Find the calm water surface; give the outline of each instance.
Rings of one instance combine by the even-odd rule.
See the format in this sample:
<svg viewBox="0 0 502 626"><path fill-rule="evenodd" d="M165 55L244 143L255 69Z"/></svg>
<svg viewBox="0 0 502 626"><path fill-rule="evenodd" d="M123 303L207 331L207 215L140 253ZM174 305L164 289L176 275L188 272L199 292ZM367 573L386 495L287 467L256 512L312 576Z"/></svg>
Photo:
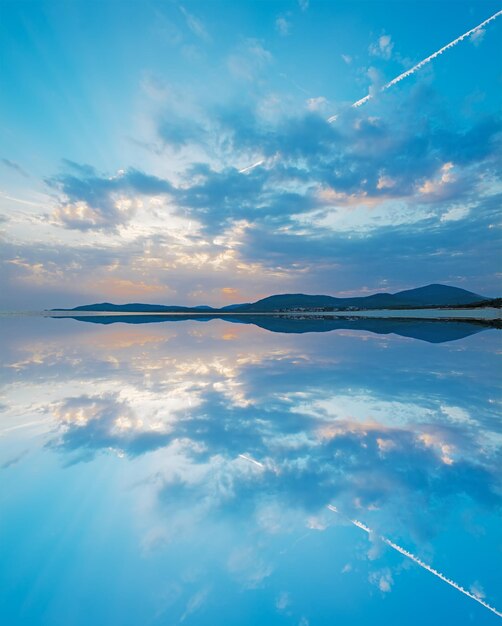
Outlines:
<svg viewBox="0 0 502 626"><path fill-rule="evenodd" d="M296 626L498 624L501 618L475 598L500 611L502 607L501 451L499 330L475 328L473 333L423 332L378 334L359 328L308 333L274 332L254 325L213 320L96 324L73 319L5 318L0 319L1 371L0 430L0 622L6 626L287 625ZM441 573L461 589L439 578Z"/></svg>

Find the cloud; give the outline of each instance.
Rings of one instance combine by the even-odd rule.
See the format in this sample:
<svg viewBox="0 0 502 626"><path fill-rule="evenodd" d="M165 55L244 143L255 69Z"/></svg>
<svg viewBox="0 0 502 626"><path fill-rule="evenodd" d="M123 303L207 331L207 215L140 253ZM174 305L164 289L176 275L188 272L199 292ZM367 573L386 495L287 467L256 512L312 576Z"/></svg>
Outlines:
<svg viewBox="0 0 502 626"><path fill-rule="evenodd" d="M457 206L449 209L441 216L440 221L443 222L447 222L456 221L464 219L468 216L470 211L469 207L461 206Z"/></svg>
<svg viewBox="0 0 502 626"><path fill-rule="evenodd" d="M470 586L469 590L472 594L482 599L486 597L483 587L479 582L480 581L476 581Z"/></svg>
<svg viewBox="0 0 502 626"><path fill-rule="evenodd" d="M284 289L284 281L300 290L305 281L324 292L334 271L338 277L337 289L353 289L355 284L378 288L379 278L385 278L391 263L395 283L452 282L463 272L466 287L492 292L498 241L495 182L500 170L499 151L502 126L499 118L486 116L469 125L444 114L431 89L416 88L405 100L389 94L375 102L370 113L356 109L342 115L341 124L329 125L316 110L272 120L262 117L258 107L216 107L198 129L191 121L187 133L184 117L171 117L170 136L189 146L189 140L215 154L217 147L230 161L229 165L193 163L173 181L130 168L110 176L90 166L67 161L63 172L48 181L55 207L33 225L33 238L60 227L86 235L59 248L58 253L38 244L8 245L7 241L24 217L17 211L2 226L7 240L2 247L3 266L0 279L6 296L27 302L29 294L38 300L46 289L45 306L67 303L60 296L66 289L67 301L78 303L88 300L92 281L95 285L94 300L109 292L163 299L170 296L181 302L194 302L192 294L206 286L208 291L195 302L221 303L221 288L233 285L233 271L248 294L244 299ZM193 268L201 275L201 285L193 283ZM367 286L367 267L372 267L373 283ZM238 162L257 164L254 168L239 168ZM85 240L91 247L88 253L81 247ZM483 240L483 249L470 243ZM321 99L311 105L322 106Z"/></svg>
<svg viewBox="0 0 502 626"><path fill-rule="evenodd" d="M29 178L29 174L18 164L10 160L5 158L1 158L0 161L1 164L10 169L15 171L22 176L26 178Z"/></svg>
<svg viewBox="0 0 502 626"><path fill-rule="evenodd" d="M222 287L221 291L226 300L227 299L233 300L235 301L238 297L238 290L234 288L230 287Z"/></svg>
<svg viewBox="0 0 502 626"><path fill-rule="evenodd" d="M386 60L390 59L391 57L394 44L392 41L391 36L385 34L380 36L377 42L370 45L369 50L371 55L380 57Z"/></svg>
<svg viewBox="0 0 502 626"><path fill-rule="evenodd" d="M162 344L152 344L139 362L129 357L127 343L120 357L120 380L99 383L103 376L96 368L111 367L107 360L100 361L100 350L77 351L83 358L78 372L69 372L70 378L86 372L90 393L51 402L52 411L60 426L58 448L83 458L111 448L133 457L171 444L176 440L189 443L186 451L195 463L204 463L213 458L235 459L243 480L241 497L256 498L261 482L266 481L268 492L313 512L335 496L348 505L391 509L401 503L403 497L425 499L427 506L423 510L433 515L436 500L445 502L459 492L484 506L497 506L500 502L495 459L479 436L479 425L463 422L445 428L442 407L434 405L429 409L409 401L404 413L398 402L386 403L368 392L347 406L342 390L330 391L339 376L338 368L323 370L324 356L276 353L268 345L250 359L239 353L232 358L194 359L184 341L185 358L172 353L176 345L171 341L169 358L162 354ZM322 403L312 404L312 398L324 398L328 392L334 397L330 403L339 413L333 414L322 407ZM445 447L456 450L454 463L443 461ZM76 347L70 346L66 351L54 350L51 359L60 359L69 351L69 358ZM253 417L262 405L269 408L258 426ZM142 372L149 372L149 387L144 389ZM168 381L161 376L167 367L173 373ZM258 582L254 565L249 579ZM387 415L393 415L398 423L389 423ZM40 359L39 369L48 365L45 359ZM109 355L109 346L103 346L103 356ZM248 566L235 566L234 570L249 570ZM158 365L153 369L147 365L150 359ZM292 363L298 373L291 378ZM354 386L353 371L347 376ZM241 456L252 460L243 464ZM329 461L338 458L336 467ZM23 374L29 381L29 370Z"/></svg>
<svg viewBox="0 0 502 626"><path fill-rule="evenodd" d="M159 136L165 143L177 148L191 146L212 155L219 154L227 164L223 166L193 163L184 173L185 183L172 191L172 200L180 215L190 215L203 224L207 232L214 232L235 220L273 224L295 230L309 224L311 229L329 224L335 229L342 221L344 230L360 230L359 224L367 224L367 229L380 228L392 222L414 224L435 214L439 218L462 203L466 206L479 194L479 187L498 167L496 154L500 136L500 120L486 117L470 128L461 127L444 116L431 89L418 87L405 99L387 96L375 103L370 116L355 111L345 112L336 127L326 122L318 113L327 104L323 96L307 100L308 114L295 116L282 115L275 119L263 117L258 106L215 108L202 125L191 116L183 117L180 112L163 118L159 124ZM456 210L451 217L462 215ZM231 161L246 164L234 166ZM301 216L301 226L295 216Z"/></svg>
<svg viewBox="0 0 502 626"><path fill-rule="evenodd" d="M486 30L482 28L476 30L472 33L470 37L470 41L476 46L480 45L484 39L485 33L486 35Z"/></svg>
<svg viewBox="0 0 502 626"><path fill-rule="evenodd" d="M286 16L282 15L276 18L275 25L276 29L281 36L288 36L291 31L291 23Z"/></svg>
<svg viewBox="0 0 502 626"><path fill-rule="evenodd" d="M87 459L92 457L96 449L105 449L109 448L134 456L166 446L170 440L169 429L167 423L159 423L155 412L150 417L150 424L145 423L146 415L137 415L130 403L121 399L118 394L108 393L100 395L86 395L66 399L53 407L54 414L61 424L61 437L57 446L70 452L72 451L78 454L77 458Z"/></svg>
<svg viewBox="0 0 502 626"><path fill-rule="evenodd" d="M19 462L28 454L28 450L23 450L23 451L9 458L5 461L0 464L0 469L4 470L10 468L10 467L15 465Z"/></svg>
<svg viewBox="0 0 502 626"><path fill-rule="evenodd" d="M185 610L180 619L180 623L182 623L190 616L201 609L206 602L210 591L210 587L204 587L190 597L190 598L186 606Z"/></svg>
<svg viewBox="0 0 502 626"><path fill-rule="evenodd" d="M207 31L205 26L200 19L191 13L187 11L184 7L180 5L180 10L185 18L186 23L189 28L197 37L206 42L211 41L211 38Z"/></svg>
<svg viewBox="0 0 502 626"><path fill-rule="evenodd" d="M500 135L500 120L487 118L469 129L442 126L429 94L419 91L407 103L394 103L396 108L385 115L347 117L345 124L335 129L313 111L302 117L282 119L273 127L259 119L251 110L219 114L220 139L229 151L247 151L261 156L252 167L214 171L206 166L198 166L192 170L200 180L180 194L179 200L187 210L195 211L199 220L222 224L229 219L245 219L252 223L269 219L292 225L291 217L305 213L312 224L321 223L319 210L334 215L338 208L360 206L362 221L380 226L397 221L392 214L398 211L403 223L430 218L432 202L439 217L452 208L447 203L468 203L475 198L473 191L484 181L488 171L497 172L497 146ZM386 223L378 213L378 206L390 211ZM323 99L311 99L310 109L324 105ZM357 229L353 214L346 211L347 220ZM421 218L420 204L424 206Z"/></svg>
<svg viewBox="0 0 502 626"><path fill-rule="evenodd" d="M379 588L381 592L386 593L390 592L394 583L393 578L391 572L389 568L385 568L375 572L371 572L369 576L369 582Z"/></svg>
<svg viewBox="0 0 502 626"><path fill-rule="evenodd" d="M324 110L327 106L328 102L326 98L322 96L318 97L312 98L307 99L307 107L309 111L320 111Z"/></svg>
<svg viewBox="0 0 502 626"><path fill-rule="evenodd" d="M53 211L53 217L56 222L67 228L81 230L113 230L131 220L137 208L138 196L153 196L169 194L172 190L171 184L164 180L133 169L118 172L115 176L106 177L95 172L91 167L70 163L70 172L56 176L46 181L48 185L60 194L57 208Z"/></svg>
<svg viewBox="0 0 502 626"><path fill-rule="evenodd" d="M302 11L306 11L309 7L309 0L298 0L298 4L300 8Z"/></svg>
<svg viewBox="0 0 502 626"><path fill-rule="evenodd" d="M204 135L206 132L203 126L192 118L184 118L172 111L163 115L158 125L158 134L165 145L178 149L186 146L191 143L199 143L204 140Z"/></svg>
<svg viewBox="0 0 502 626"><path fill-rule="evenodd" d="M275 603L276 607L279 612L283 612L290 606L291 602L291 598L289 593L287 592L281 592L277 597Z"/></svg>
<svg viewBox="0 0 502 626"><path fill-rule="evenodd" d="M273 568L271 564L258 557L255 551L249 548L235 550L232 552L228 561L228 568L231 573L234 574L244 587L248 589L254 589L260 587L264 580L272 574Z"/></svg>
<svg viewBox="0 0 502 626"><path fill-rule="evenodd" d="M251 81L256 79L273 60L272 54L267 50L259 40L252 38L248 38L242 42L232 54L227 58L227 66L231 74L236 78Z"/></svg>
<svg viewBox="0 0 502 626"><path fill-rule="evenodd" d="M501 172L500 158L501 120L495 116L479 116L474 122L449 115L433 89L420 84L406 94L383 92L366 108L341 112L337 125L329 124L323 117L324 97L309 98L306 111L294 114L280 106L275 114L264 113L260 96L244 105L207 106L203 112L192 106L172 106L173 93L160 103L154 145L165 145L157 157L178 149L183 165L167 178L129 167L114 173L100 172L91 166L65 160L63 172L48 179L50 205L34 224L32 216L16 210L1 227L6 241L18 241L21 228L24 244L2 248L4 264L0 281L18 300L27 301L29 288L39 299L41 284L47 289L46 303L60 298L64 283L69 298L88 298L90 277L95 279L97 300L109 288L110 292L191 301L191 293L208 291L199 301L221 302L221 288L233 285L233 271L253 296L292 287L301 290L306 281L322 291L337 275L336 289L378 286L391 267L395 283L457 281L460 274L478 290L496 291L495 273L497 236L495 207L497 178ZM34 242L42 236L63 236L68 242L56 255ZM107 274L99 265L101 258L113 257L112 248L121 261ZM81 250L84 245L95 248L95 260ZM202 276L192 286L194 267ZM475 236L483 247L469 245ZM248 50L248 40L238 50ZM366 282L371 266L371 283Z"/></svg>

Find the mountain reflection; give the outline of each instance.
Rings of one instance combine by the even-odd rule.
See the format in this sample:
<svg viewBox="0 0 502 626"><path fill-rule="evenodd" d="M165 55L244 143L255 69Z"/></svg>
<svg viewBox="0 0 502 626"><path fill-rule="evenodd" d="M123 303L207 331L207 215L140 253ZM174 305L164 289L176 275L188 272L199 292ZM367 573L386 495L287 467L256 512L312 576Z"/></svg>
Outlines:
<svg viewBox="0 0 502 626"><path fill-rule="evenodd" d="M267 587L295 551L300 555L306 542L319 555L321 536L331 546L336 528L354 545L351 550L339 548L347 562L337 565L337 585L342 585L352 569L373 589L384 595L408 575L398 557L388 554L376 535L367 543L326 507L333 503L348 516L362 519L379 533L396 538L431 561L436 543L453 571L466 576L455 555L462 542L478 545L464 584L479 583L496 606L501 604L489 545L494 538L491 519L501 507L501 426L497 418L498 389L493 344L499 337L494 329L457 342L437 345L350 328L331 334L271 334L253 324L231 326L225 322L114 326L76 324L74 320L40 320L24 333L18 320L4 323L2 434L1 456L6 473L19 471L39 454L56 455L60 472L78 471L85 478L91 467L118 462L138 502L128 514L137 517L137 550L147 558L170 553L176 582L156 609L161 623L216 623L204 608L231 579L230 595ZM277 589L265 623L311 623L306 607L317 597L290 581L288 589ZM466 606L484 619L483 609L445 589L437 590L438 598L447 596L460 616ZM312 623L331 623L329 611ZM218 568L217 581L207 579L209 569ZM214 538L214 545L201 544L201 536ZM386 610L378 604L375 614L383 616ZM325 566L320 556L319 576Z"/></svg>
<svg viewBox="0 0 502 626"><path fill-rule="evenodd" d="M216 315L139 315L107 315L76 315L67 317L83 322L106 325L120 323L133 324L169 323L186 321L199 322L208 322L212 320L221 320L233 324L251 324L272 332L301 334L351 330L358 331L367 331L378 334L394 334L434 343L441 343L461 339L499 325L498 321L471 320L454 321L378 318L340 318L325 316L289 316L285 314L263 315L220 316Z"/></svg>

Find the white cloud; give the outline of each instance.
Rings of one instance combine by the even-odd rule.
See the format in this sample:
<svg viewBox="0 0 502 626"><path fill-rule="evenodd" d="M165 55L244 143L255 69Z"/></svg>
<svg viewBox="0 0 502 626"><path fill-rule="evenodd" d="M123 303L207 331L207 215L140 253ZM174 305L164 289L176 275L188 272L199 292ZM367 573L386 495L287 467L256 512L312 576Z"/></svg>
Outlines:
<svg viewBox="0 0 502 626"><path fill-rule="evenodd" d="M227 61L228 68L235 77L247 80L254 80L257 76L266 66L272 62L273 58L271 53L256 39L250 38L245 41L235 52L230 55Z"/></svg>
<svg viewBox="0 0 502 626"><path fill-rule="evenodd" d="M328 102L328 101L325 97L321 96L313 98L309 98L307 101L307 106L308 110L313 111L319 111L323 109L327 106Z"/></svg>
<svg viewBox="0 0 502 626"><path fill-rule="evenodd" d="M445 414L452 422L468 424L472 424L475 423L467 410L460 407L455 406L441 405L440 408L441 412Z"/></svg>
<svg viewBox="0 0 502 626"><path fill-rule="evenodd" d="M482 586L478 581L475 581L470 587L469 589L471 593L479 598L483 599L486 595Z"/></svg>
<svg viewBox="0 0 502 626"><path fill-rule="evenodd" d="M470 41L476 46L480 44L483 40L486 32L484 29L480 28L472 33L470 37Z"/></svg>
<svg viewBox="0 0 502 626"><path fill-rule="evenodd" d="M290 594L286 592L281 592L278 596L276 600L276 606L277 610L281 612L285 610L290 604L291 600L290 598Z"/></svg>
<svg viewBox="0 0 502 626"><path fill-rule="evenodd" d="M239 581L246 588L251 589L259 587L263 580L272 574L273 567L261 559L251 547L247 547L234 550L231 554L228 561L228 569Z"/></svg>
<svg viewBox="0 0 502 626"><path fill-rule="evenodd" d="M392 575L389 569L386 568L379 571L370 573L369 578L370 583L377 586L383 593L387 593L391 591L393 583L394 583Z"/></svg>
<svg viewBox="0 0 502 626"><path fill-rule="evenodd" d="M394 46L390 35L381 35L376 43L370 45L369 50L371 55L383 58L387 60L391 58L392 51Z"/></svg>
<svg viewBox="0 0 502 626"><path fill-rule="evenodd" d="M184 16L188 27L196 36L205 41L210 41L210 37L204 25L201 20L196 17L192 14L187 11L184 7L180 6L180 9Z"/></svg>
<svg viewBox="0 0 502 626"><path fill-rule="evenodd" d="M278 16L275 22L276 29L279 33L282 36L286 36L290 34L291 28L291 22L287 20L288 19L284 16Z"/></svg>
<svg viewBox="0 0 502 626"><path fill-rule="evenodd" d="M209 588L203 588L194 594L189 600L186 607L185 611L181 617L180 622L184 622L187 617L188 617L197 611L203 606L206 601L207 597L209 593Z"/></svg>
<svg viewBox="0 0 502 626"><path fill-rule="evenodd" d="M441 216L440 221L445 222L458 221L468 216L470 212L470 208L463 206L460 206L451 208L445 213Z"/></svg>
<svg viewBox="0 0 502 626"><path fill-rule="evenodd" d="M323 209L311 211L291 218L301 226L308 227L312 225L338 232L353 233L366 233L386 226L406 224L415 224L435 216L435 212L427 205L414 204L414 211L410 211L411 204L407 199L380 197L370 197L364 194L348 194L327 189L319 192L318 197Z"/></svg>

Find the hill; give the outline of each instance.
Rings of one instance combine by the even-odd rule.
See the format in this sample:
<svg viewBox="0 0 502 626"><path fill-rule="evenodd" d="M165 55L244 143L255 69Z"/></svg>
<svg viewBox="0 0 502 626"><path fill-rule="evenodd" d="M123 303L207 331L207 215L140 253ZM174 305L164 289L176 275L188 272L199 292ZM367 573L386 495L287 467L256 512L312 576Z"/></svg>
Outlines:
<svg viewBox="0 0 502 626"><path fill-rule="evenodd" d="M251 303L229 305L219 309L203 305L193 307L136 303L118 305L110 303L101 303L79 306L72 309L52 309L63 311L129 312L150 313L195 313L200 312L265 313L287 311L320 311L358 309L364 310L368 309L440 307L469 306L476 304L490 303L491 299L460 288L438 284L432 284L426 286L394 293L378 293L369 296L342 298L327 295L285 294L273 295Z"/></svg>
<svg viewBox="0 0 502 626"><path fill-rule="evenodd" d="M432 284L427 286L395 293L379 293L364 297L340 298L323 295L285 294L271 296L253 303L234 308L234 312L267 312L280 310L332 308L337 309L355 308L359 309L406 308L436 306L466 305L489 300L488 298L460 288L437 284Z"/></svg>

